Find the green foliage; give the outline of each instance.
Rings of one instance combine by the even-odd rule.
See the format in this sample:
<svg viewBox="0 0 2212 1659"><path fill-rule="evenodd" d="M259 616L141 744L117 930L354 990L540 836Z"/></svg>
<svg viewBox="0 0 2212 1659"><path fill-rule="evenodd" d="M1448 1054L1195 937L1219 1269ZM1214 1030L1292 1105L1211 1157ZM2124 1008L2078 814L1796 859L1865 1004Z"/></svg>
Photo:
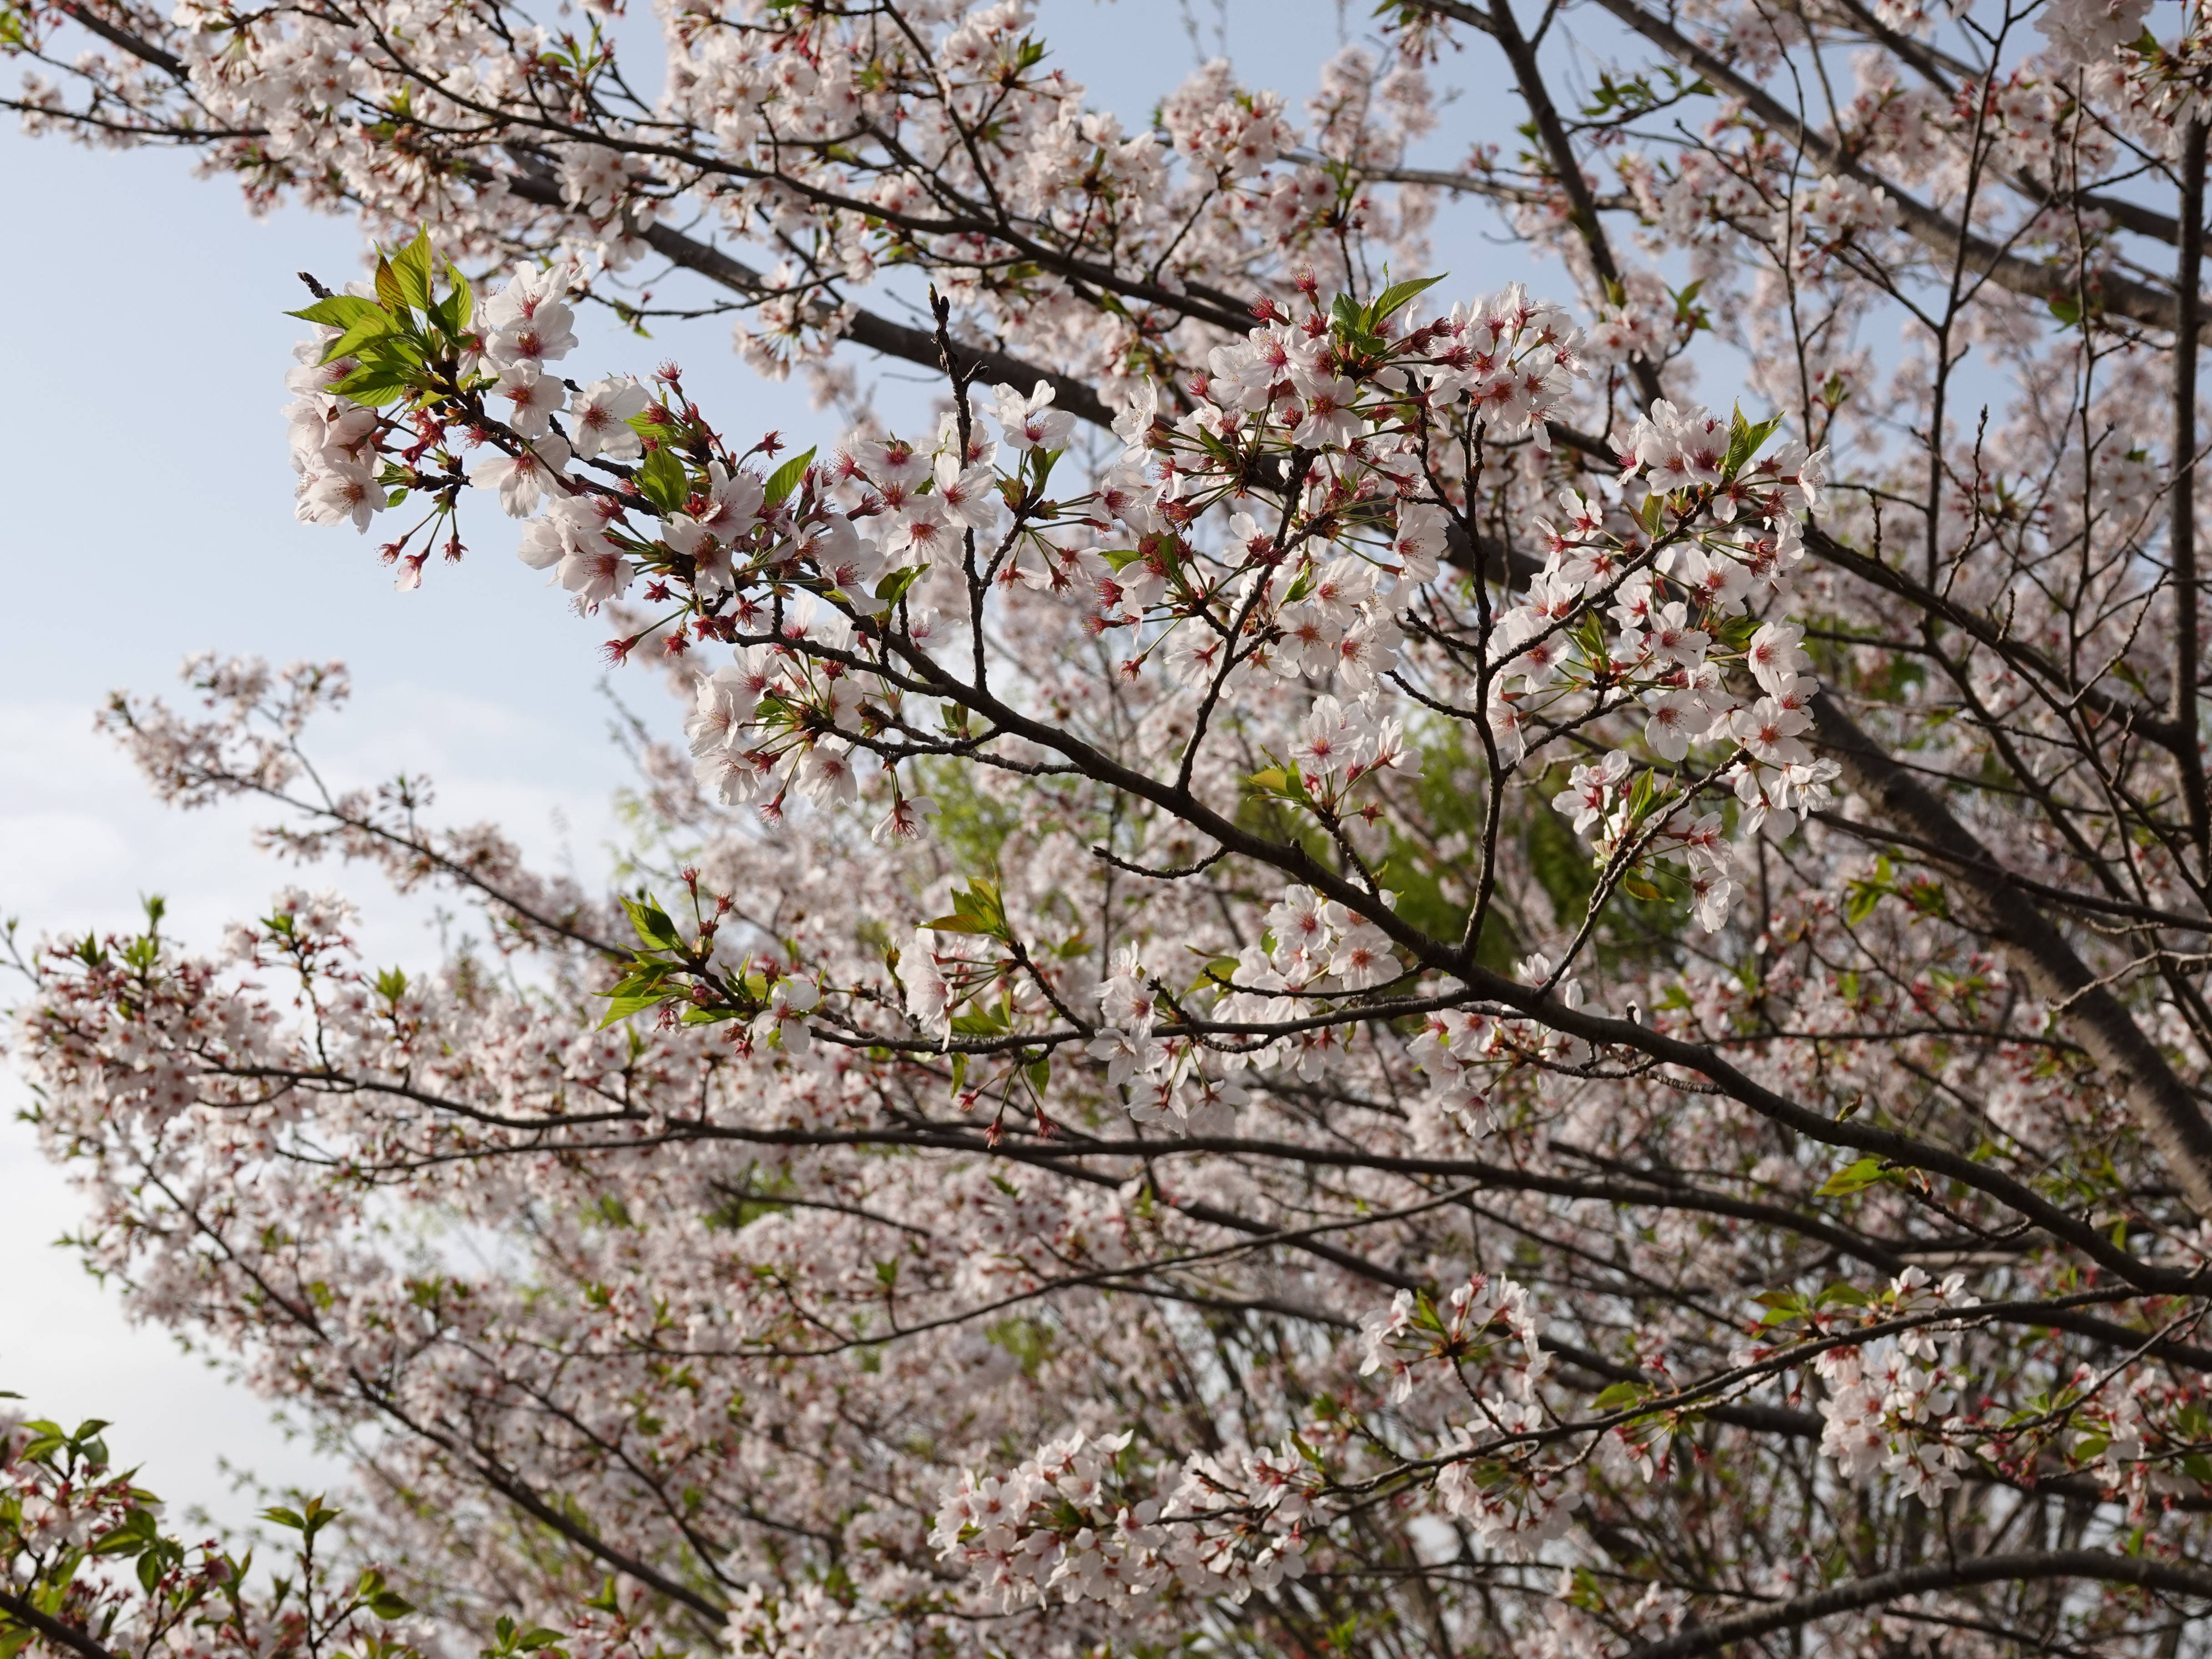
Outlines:
<svg viewBox="0 0 2212 1659"><path fill-rule="evenodd" d="M1878 857L1872 874L1851 880L1847 886L1844 910L1847 921L1855 927L1867 920L1884 896L1899 898L1916 917L1948 920L1952 915L1948 893L1943 884L1919 873L1900 878L1890 858L1886 854Z"/></svg>
<svg viewBox="0 0 2212 1659"><path fill-rule="evenodd" d="M1035 1317L1015 1316L996 1322L985 1328L986 1339L1013 1358L1025 1376L1033 1378L1051 1356L1055 1345L1055 1334L1050 1325Z"/></svg>
<svg viewBox="0 0 2212 1659"><path fill-rule="evenodd" d="M310 1544L321 1531L337 1518L343 1511L326 1506L319 1496L306 1498L299 1510L281 1506L272 1506L261 1511L262 1518L301 1534Z"/></svg>
<svg viewBox="0 0 2212 1659"><path fill-rule="evenodd" d="M816 453L815 448L811 447L784 462L767 478L764 493L766 505L772 507L780 505L799 483Z"/></svg>
<svg viewBox="0 0 2212 1659"><path fill-rule="evenodd" d="M689 477L684 465L666 447L654 447L637 467L634 474L640 491L654 505L668 514L682 510L691 494Z"/></svg>
<svg viewBox="0 0 2212 1659"><path fill-rule="evenodd" d="M927 571L924 566L912 566L891 572L878 583L874 596L886 605L896 605Z"/></svg>
<svg viewBox="0 0 2212 1659"><path fill-rule="evenodd" d="M371 1568L363 1571L355 1589L356 1600L377 1619L389 1622L404 1617L415 1611L415 1605L389 1588L380 1571Z"/></svg>
<svg viewBox="0 0 2212 1659"><path fill-rule="evenodd" d="M1580 112L1588 119L1617 121L1645 115L1691 96L1713 96L1713 89L1702 77L1689 74L1673 65L1664 65L1655 73L1617 74L1610 70L1600 71L1597 84Z"/></svg>
<svg viewBox="0 0 2212 1659"><path fill-rule="evenodd" d="M1723 465L1723 475L1725 479L1733 480L1783 422L1779 413L1756 423L1747 422L1738 404L1732 412L1729 446Z"/></svg>
<svg viewBox="0 0 2212 1659"><path fill-rule="evenodd" d="M750 975L727 981L727 1000L692 1003L693 991L706 964L706 954L697 943L686 940L665 911L648 894L621 900L641 947L624 963L623 975L611 989L598 994L608 1000L609 1007L598 1029L603 1029L638 1012L679 1001L692 1002L683 1012L684 1023L696 1024L752 1017L764 1006L769 988L759 975Z"/></svg>
<svg viewBox="0 0 2212 1659"><path fill-rule="evenodd" d="M1613 1383L1601 1391L1591 1402L1600 1411L1613 1411L1638 1404L1656 1391L1651 1385L1633 1382L1624 1381Z"/></svg>
<svg viewBox="0 0 2212 1659"><path fill-rule="evenodd" d="M797 1184L787 1170L765 1168L757 1162L750 1165L736 1182L719 1188L722 1201L706 1216L708 1224L718 1229L736 1231L766 1215L788 1213L793 1206L788 1200L798 1190Z"/></svg>
<svg viewBox="0 0 2212 1659"><path fill-rule="evenodd" d="M425 228L397 253L380 254L374 279L375 299L349 295L330 295L289 315L343 331L324 349L324 364L350 359L357 365L331 389L337 393L374 408L404 400L417 403L462 389L445 380L437 365L449 362L471 343L474 294L466 279L450 261L438 262ZM447 292L437 293L441 273Z"/></svg>
<svg viewBox="0 0 2212 1659"><path fill-rule="evenodd" d="M100 1432L111 1425L108 1419L91 1419L82 1421L74 1431L64 1431L55 1421L37 1419L22 1425L29 1437L21 1455L27 1459L42 1462L65 1471L79 1467L102 1467L109 1462L108 1451Z"/></svg>
<svg viewBox="0 0 2212 1659"><path fill-rule="evenodd" d="M1010 943L1012 938L1002 897L995 884L982 878L971 878L964 890L956 890L953 896L953 913L923 923L923 927L937 931L978 934Z"/></svg>
<svg viewBox="0 0 2212 1659"><path fill-rule="evenodd" d="M935 763L919 768L926 792L940 809L931 826L933 838L944 848L948 863L958 869L997 870L1002 848L1020 822L1018 812L1004 800L986 793L977 786L974 769L955 763ZM956 730L965 725L964 715L957 723L948 717L947 730Z"/></svg>
<svg viewBox="0 0 2212 1659"><path fill-rule="evenodd" d="M517 1659L518 1656L543 1652L550 1659L568 1659L567 1650L560 1646L561 1632L543 1626L521 1625L510 1616L502 1615L495 1622L494 1644L480 1650L482 1659Z"/></svg>
<svg viewBox="0 0 2212 1659"><path fill-rule="evenodd" d="M1816 1190L1817 1195L1831 1197L1852 1195L1876 1184L1901 1182L1906 1179L1904 1172L1878 1158L1869 1157L1858 1159L1828 1176Z"/></svg>
<svg viewBox="0 0 2212 1659"><path fill-rule="evenodd" d="M1369 357L1379 356L1389 351L1389 343L1380 332L1384 324L1414 297L1443 280L1447 272L1435 276L1393 283L1364 307L1347 295L1338 295L1333 302L1330 313L1331 328L1340 344L1350 354Z"/></svg>

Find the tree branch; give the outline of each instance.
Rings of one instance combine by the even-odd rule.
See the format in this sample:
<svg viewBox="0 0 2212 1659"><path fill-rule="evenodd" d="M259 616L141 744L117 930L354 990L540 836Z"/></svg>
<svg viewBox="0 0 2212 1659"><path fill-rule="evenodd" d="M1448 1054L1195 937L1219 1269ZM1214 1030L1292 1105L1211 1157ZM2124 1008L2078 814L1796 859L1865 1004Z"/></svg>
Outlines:
<svg viewBox="0 0 2212 1659"><path fill-rule="evenodd" d="M2207 128L2202 118L2190 120L2184 134L2180 215L2182 231L2177 280L2179 310L2174 344L2172 477L2170 487L2169 554L2175 590L2175 663L2169 717L2178 732L2173 750L2179 765L2191 834L2201 860L2212 856L2212 816L2197 727L2197 702L2201 676L2199 656L2199 585L2195 529L2197 375L2201 313L2200 276L2203 256Z"/></svg>
<svg viewBox="0 0 2212 1659"><path fill-rule="evenodd" d="M1817 743L1841 763L1844 782L1873 810L1920 840L1943 849L1972 922L2002 944L2007 958L2101 1066L2118 1079L2136 1121L2165 1160L2189 1202L2200 1215L2212 1217L2212 1127L2162 1053L2021 888L2007 879L2000 865L1921 780L1892 758L1823 691L1811 703Z"/></svg>
<svg viewBox="0 0 2212 1659"><path fill-rule="evenodd" d="M2070 300L2077 296L2077 273L2063 266L2041 264L2009 252L1911 196L1858 161L1841 142L1814 131L1799 115L1722 58L1631 0L1595 0L1605 10L1740 102L1765 125L1780 131L1831 171L1883 191L1896 205L1905 229L1917 240L1942 254L1963 253L1969 268L2011 292L2046 301ZM2178 321L2175 295L2111 270L2093 277L2094 293L2109 312L2154 328L2172 329ZM1410 4L1456 18L1463 9L1436 0L1410 0Z"/></svg>
<svg viewBox="0 0 2212 1659"><path fill-rule="evenodd" d="M80 1630L47 1615L22 1597L5 1590L0 1590L0 1612L51 1642L70 1649L86 1659L122 1659L118 1656Z"/></svg>
<svg viewBox="0 0 2212 1659"><path fill-rule="evenodd" d="M1857 1578L1781 1602L1701 1624L1666 1639L1630 1650L1623 1659L1692 1659L1842 1613L1856 1612L1911 1595L1991 1583L2082 1579L2130 1584L2154 1591L2212 1598L2212 1572L2141 1556L2119 1556L2086 1549L1974 1556Z"/></svg>
<svg viewBox="0 0 2212 1659"><path fill-rule="evenodd" d="M1110 427L1114 413L1086 382L1000 351L953 343L955 360L970 377L989 384L1009 383L1026 392L1040 379L1054 387L1055 405L1096 426ZM641 228L641 237L662 257L748 299L778 295L759 271L707 242L658 222ZM939 370L942 362L933 333L859 309L846 322L842 337L886 356ZM494 175L506 179L512 193L539 205L566 210L568 206L556 179L532 172ZM807 321L817 326L830 325L834 308L817 301L807 307Z"/></svg>
<svg viewBox="0 0 2212 1659"><path fill-rule="evenodd" d="M1595 274L1607 289L1619 289L1621 272L1599 216L1598 210L1572 143L1553 105L1534 49L1522 34L1508 0L1491 0L1489 28L1510 64L1522 95L1570 208L1570 216L1584 245ZM1630 368L1645 406L1663 396L1656 367L1639 354L1631 358Z"/></svg>

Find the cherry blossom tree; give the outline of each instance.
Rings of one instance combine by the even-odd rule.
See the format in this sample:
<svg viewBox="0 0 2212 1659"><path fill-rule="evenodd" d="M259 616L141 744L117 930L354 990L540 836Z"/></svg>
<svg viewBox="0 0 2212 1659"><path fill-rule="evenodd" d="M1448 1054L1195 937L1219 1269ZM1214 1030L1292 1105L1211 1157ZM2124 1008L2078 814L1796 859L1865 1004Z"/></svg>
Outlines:
<svg viewBox="0 0 2212 1659"><path fill-rule="evenodd" d="M341 896L292 889L222 942L142 933L27 945L15 1054L88 1198L87 1259L358 1455L344 1572L296 1616L318 1640L752 1654L2199 1654L2211 1591L2211 844L2197 522L2208 41L2203 17L2134 0L1965 5L1393 0L1302 112L1212 64L1138 122L1093 107L1019 0L693 0L645 19L471 3L10 1L0 19L31 127L100 144L183 144L248 193L356 215L380 251L362 281L310 280L289 419L303 518L371 532L406 589L501 516L520 521L520 555L681 699L683 744L644 733L637 886L602 895L534 871L495 827L444 825L424 785L326 789L307 732L346 692L340 666L194 659L187 706L118 695L105 719L167 799L264 801L273 846L473 904L483 939L426 974L362 961ZM234 1570L167 1540L100 1449L40 1424L11 1431L5 1641L83 1658L293 1640L203 1611ZM579 306L660 327L716 314L762 374L805 375L835 412L799 453L694 396L674 366L576 362ZM1447 208L1550 259L1558 298L1428 271ZM1522 143L1422 166L1468 96L1517 100ZM887 424L859 372L888 358L936 375L933 412ZM147 1555L146 1583L72 1592L73 1553Z"/></svg>

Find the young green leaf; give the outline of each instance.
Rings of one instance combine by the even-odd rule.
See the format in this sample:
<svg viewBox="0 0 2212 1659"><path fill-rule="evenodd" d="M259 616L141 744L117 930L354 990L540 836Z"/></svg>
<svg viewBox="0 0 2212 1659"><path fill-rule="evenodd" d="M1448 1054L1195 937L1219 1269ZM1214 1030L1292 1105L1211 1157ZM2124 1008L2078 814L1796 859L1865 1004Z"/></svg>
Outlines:
<svg viewBox="0 0 2212 1659"><path fill-rule="evenodd" d="M658 1006L667 999L665 994L644 994L617 995L611 998L608 1012L595 1029L603 1030L636 1013Z"/></svg>
<svg viewBox="0 0 2212 1659"><path fill-rule="evenodd" d="M690 497L690 482L684 465L667 448L657 448L649 453L637 469L635 476L640 489L654 505L668 514L680 511Z"/></svg>
<svg viewBox="0 0 2212 1659"><path fill-rule="evenodd" d="M361 296L348 295L334 295L318 301L309 307L287 314L323 325L351 329L369 316L388 316L376 302Z"/></svg>
<svg viewBox="0 0 2212 1659"><path fill-rule="evenodd" d="M1368 308L1364 321L1365 330L1370 332L1419 295L1443 280L1447 272L1434 276L1395 283L1386 289Z"/></svg>
<svg viewBox="0 0 2212 1659"><path fill-rule="evenodd" d="M915 566L892 572L876 586L875 597L887 605L896 605L927 572L925 567Z"/></svg>
<svg viewBox="0 0 2212 1659"><path fill-rule="evenodd" d="M665 950L680 950L683 941L672 921L658 903L649 898L640 901L624 897L622 902L637 934L645 944Z"/></svg>
<svg viewBox="0 0 2212 1659"><path fill-rule="evenodd" d="M468 332L473 316L474 293L472 286L466 276L450 260L444 265L448 290L446 295L435 307L434 313L448 335L458 338Z"/></svg>
<svg viewBox="0 0 2212 1659"><path fill-rule="evenodd" d="M387 369L365 364L355 369L331 388L333 392L368 407L380 407L395 401L407 394L410 389L409 379Z"/></svg>
<svg viewBox="0 0 2212 1659"><path fill-rule="evenodd" d="M360 355L370 343L395 332L398 326L391 314L379 307L370 307L367 315L353 325L326 348L320 361L325 364Z"/></svg>
<svg viewBox="0 0 2212 1659"><path fill-rule="evenodd" d="M793 457L778 467L767 481L764 490L765 504L771 507L781 504L799 483L817 452L812 447L801 454Z"/></svg>
<svg viewBox="0 0 2212 1659"><path fill-rule="evenodd" d="M388 310L396 313L406 309L407 301L397 273L388 258L380 257L375 270L374 283L379 303Z"/></svg>
<svg viewBox="0 0 2212 1659"><path fill-rule="evenodd" d="M1893 1176L1893 1173L1879 1158L1869 1157L1859 1159L1832 1175L1816 1189L1817 1196L1842 1196L1856 1193Z"/></svg>
<svg viewBox="0 0 2212 1659"><path fill-rule="evenodd" d="M1599 1393L1593 1401L1594 1407L1601 1411L1610 1411L1640 1403L1651 1391L1648 1386L1638 1382L1624 1381L1611 1384Z"/></svg>
<svg viewBox="0 0 2212 1659"><path fill-rule="evenodd" d="M432 310L435 259L425 226L406 246L391 258L390 265L403 300L410 307L428 315Z"/></svg>

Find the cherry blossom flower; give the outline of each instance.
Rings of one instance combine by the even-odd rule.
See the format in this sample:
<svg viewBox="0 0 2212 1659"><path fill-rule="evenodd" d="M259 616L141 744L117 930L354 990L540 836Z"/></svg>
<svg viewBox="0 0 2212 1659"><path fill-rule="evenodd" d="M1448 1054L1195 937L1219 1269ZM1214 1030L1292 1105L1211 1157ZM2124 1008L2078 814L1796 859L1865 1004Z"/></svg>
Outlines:
<svg viewBox="0 0 2212 1659"><path fill-rule="evenodd" d="M1052 407L1057 392L1048 382L1039 380L1026 398L1006 385L994 387L994 415L1001 427L1006 447L1018 454L1035 450L1054 451L1065 447L1073 427L1074 416L1064 410Z"/></svg>
<svg viewBox="0 0 2212 1659"><path fill-rule="evenodd" d="M650 399L645 389L633 380L605 376L573 394L568 405L575 456L580 459L637 460L642 454L642 441L628 422L647 409Z"/></svg>
<svg viewBox="0 0 2212 1659"><path fill-rule="evenodd" d="M526 518L533 514L548 492L556 487L550 482L562 474L571 457L568 443L557 435L540 437L511 454L502 453L473 469L468 477L473 487L496 492L502 511L511 517Z"/></svg>

